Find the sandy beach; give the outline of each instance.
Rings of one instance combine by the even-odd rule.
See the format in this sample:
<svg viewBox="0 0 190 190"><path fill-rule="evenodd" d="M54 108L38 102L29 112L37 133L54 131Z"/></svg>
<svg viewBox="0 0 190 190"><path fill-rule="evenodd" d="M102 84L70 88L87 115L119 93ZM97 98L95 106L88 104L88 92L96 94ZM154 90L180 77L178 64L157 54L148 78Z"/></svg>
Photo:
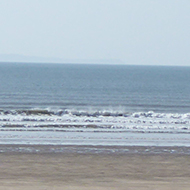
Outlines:
<svg viewBox="0 0 190 190"><path fill-rule="evenodd" d="M124 190L143 190L147 189L156 190L160 189L165 190L177 190L181 189L185 190L190 188L190 155L164 153L166 154L150 154L152 153L145 154L137 153L139 154L129 153L111 153L107 154L101 153L96 154L90 153L42 153L44 152L37 153L15 152L0 152L0 190L24 190L28 189L45 190L59 190L64 189L73 190L78 189L84 190L91 189L93 190L98 189L102 190L109 189L114 190L119 189Z"/></svg>

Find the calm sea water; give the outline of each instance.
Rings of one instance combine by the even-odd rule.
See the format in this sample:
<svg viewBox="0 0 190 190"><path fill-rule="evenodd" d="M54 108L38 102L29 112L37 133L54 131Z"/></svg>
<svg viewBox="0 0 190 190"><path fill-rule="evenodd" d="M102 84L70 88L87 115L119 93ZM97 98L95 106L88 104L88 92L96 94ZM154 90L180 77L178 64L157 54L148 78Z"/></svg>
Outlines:
<svg viewBox="0 0 190 190"><path fill-rule="evenodd" d="M110 65L44 64L0 63L0 143L36 143L59 143L57 144L71 143L71 137L75 140L75 144L83 142L80 139L96 144L107 143L124 144L134 142L138 145L144 143L136 139L144 139L141 134L146 132L146 143L151 142L165 144L164 140L156 141L160 133L165 134L162 138L168 140L173 146L176 142L187 145L190 141L189 136L181 136L181 139L172 141L173 137L168 137L168 134L176 133L185 135L190 133L190 67L138 66ZM40 133L33 133L32 138L29 131L37 131ZM147 135L150 133L159 134L157 136ZM97 135L93 132L102 132ZM61 133L52 133L56 131ZM49 139L55 140L50 142Z"/></svg>
<svg viewBox="0 0 190 190"><path fill-rule="evenodd" d="M34 64L0 63L0 106L2 110L41 108L51 108L64 109L71 108L75 109L118 110L129 112L140 111L153 111L158 112L181 113L190 112L190 67L184 67L132 66L110 65L78 65L68 64L64 65L58 64Z"/></svg>

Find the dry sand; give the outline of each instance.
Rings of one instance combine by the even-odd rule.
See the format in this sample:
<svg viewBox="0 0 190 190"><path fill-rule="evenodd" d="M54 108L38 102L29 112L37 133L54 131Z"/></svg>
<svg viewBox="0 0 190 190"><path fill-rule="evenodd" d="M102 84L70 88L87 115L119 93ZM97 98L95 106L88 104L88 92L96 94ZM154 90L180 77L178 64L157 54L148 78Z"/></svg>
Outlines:
<svg viewBox="0 0 190 190"><path fill-rule="evenodd" d="M106 190L104 189L114 190L118 189L125 190L190 190L190 156L186 155L158 154L109 154L97 154L63 153L12 153L0 153L0 190L63 190Z"/></svg>

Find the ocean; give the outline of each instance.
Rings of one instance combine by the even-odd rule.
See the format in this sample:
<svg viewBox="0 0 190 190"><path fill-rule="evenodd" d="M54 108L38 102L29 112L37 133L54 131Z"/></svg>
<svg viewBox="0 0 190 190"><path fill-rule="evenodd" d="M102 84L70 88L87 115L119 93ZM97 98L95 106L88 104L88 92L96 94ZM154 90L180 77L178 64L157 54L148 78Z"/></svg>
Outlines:
<svg viewBox="0 0 190 190"><path fill-rule="evenodd" d="M0 63L0 144L35 144L66 145L106 145L123 146L128 145L135 146L190 146L190 67L154 66L105 65L79 64L49 64L15 63Z"/></svg>

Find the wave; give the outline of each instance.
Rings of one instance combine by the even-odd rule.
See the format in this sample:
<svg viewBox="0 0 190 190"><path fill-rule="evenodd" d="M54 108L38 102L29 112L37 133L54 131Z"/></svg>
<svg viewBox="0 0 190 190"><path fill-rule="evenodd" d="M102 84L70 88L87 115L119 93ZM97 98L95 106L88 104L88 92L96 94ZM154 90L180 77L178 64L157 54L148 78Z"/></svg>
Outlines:
<svg viewBox="0 0 190 190"><path fill-rule="evenodd" d="M42 109L33 109L29 110L0 110L0 124L1 130L9 129L14 128L20 128L31 129L32 127L36 129L46 128L55 130L55 128L60 129L66 128L69 129L73 128L83 130L97 130L97 129L114 131L123 130L147 132L183 132L190 133L190 113L180 114L182 113L157 113L152 111L146 112L127 112L123 111L103 110L84 110L64 109L60 110Z"/></svg>
<svg viewBox="0 0 190 190"><path fill-rule="evenodd" d="M56 110L46 109L29 109L27 110L0 110L0 116L7 115L11 115L32 116L60 116L69 115L76 116L81 117L79 116L94 117L98 117L102 116L105 117L111 117L109 116L116 117L126 117L143 118L141 117L150 118L169 118L167 117L179 119L180 118L186 118L190 119L190 113L158 113L153 111L143 112L128 112L124 111L104 110L86 110L66 109L60 109Z"/></svg>

